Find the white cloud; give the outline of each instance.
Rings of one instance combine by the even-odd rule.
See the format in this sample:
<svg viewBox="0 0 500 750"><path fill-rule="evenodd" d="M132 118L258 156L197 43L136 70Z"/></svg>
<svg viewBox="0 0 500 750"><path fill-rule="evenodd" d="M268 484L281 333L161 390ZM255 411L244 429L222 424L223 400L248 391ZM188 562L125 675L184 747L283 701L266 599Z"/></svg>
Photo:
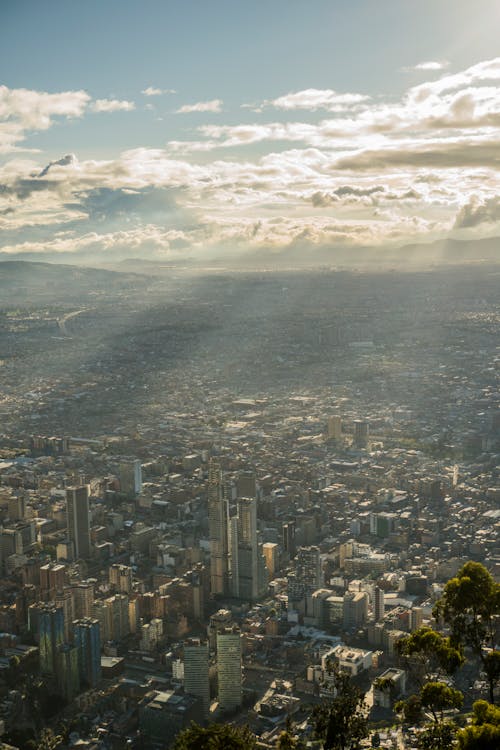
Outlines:
<svg viewBox="0 0 500 750"><path fill-rule="evenodd" d="M19 144L24 140L26 131L33 130L47 130L57 117L74 118L82 117L91 98L89 94L83 90L54 93L41 92L27 89L10 89L3 84L0 88L0 152L5 152L19 150Z"/></svg>
<svg viewBox="0 0 500 750"><path fill-rule="evenodd" d="M403 72L419 71L430 72L435 71L439 71L444 69L450 65L449 61L443 60L437 61L433 60L431 61L427 61L421 62L413 66L403 68Z"/></svg>
<svg viewBox="0 0 500 750"><path fill-rule="evenodd" d="M100 113L104 112L106 113L120 111L131 111L135 109L135 103L127 100L107 99L97 99L92 103L91 108L94 112Z"/></svg>
<svg viewBox="0 0 500 750"><path fill-rule="evenodd" d="M175 89L161 89L153 86L149 86L140 92L145 96L150 97L155 96L159 96L167 94L173 94L177 93Z"/></svg>
<svg viewBox="0 0 500 750"><path fill-rule="evenodd" d="M186 113L199 112L201 113L206 112L218 113L222 111L222 107L223 103L221 99L216 99L208 101L199 102L192 104L187 104L180 107L176 112L182 114Z"/></svg>
<svg viewBox="0 0 500 750"><path fill-rule="evenodd" d="M318 89L310 88L298 92L290 93L279 97L273 100L266 100L262 106L271 106L278 109L288 110L303 109L314 111L318 109L324 109L334 112L343 110L368 100L370 97L356 93L339 93L329 89Z"/></svg>

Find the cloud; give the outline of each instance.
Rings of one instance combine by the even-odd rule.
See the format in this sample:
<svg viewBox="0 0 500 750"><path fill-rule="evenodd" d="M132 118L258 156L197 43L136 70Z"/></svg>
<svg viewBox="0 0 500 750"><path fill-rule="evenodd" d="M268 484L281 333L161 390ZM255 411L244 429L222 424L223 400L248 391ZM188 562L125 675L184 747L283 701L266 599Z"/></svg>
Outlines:
<svg viewBox="0 0 500 750"><path fill-rule="evenodd" d="M94 112L100 113L104 112L131 111L135 109L135 103L127 100L107 99L97 99L92 103L91 108Z"/></svg>
<svg viewBox="0 0 500 750"><path fill-rule="evenodd" d="M320 89L310 88L301 91L284 95L272 100L266 100L262 106L270 106L278 109L287 110L291 110L302 109L314 111L321 109L332 111L332 112L341 111L358 104L366 101L371 97L356 93L339 93L329 89Z"/></svg>
<svg viewBox="0 0 500 750"><path fill-rule="evenodd" d="M71 165L77 163L77 158L75 154L68 154L57 160L52 161L47 165L38 173L37 177L40 178L46 176L50 169L55 166L66 166Z"/></svg>
<svg viewBox="0 0 500 750"><path fill-rule="evenodd" d="M150 86L141 91L143 95L148 97L159 96L167 94L173 94L177 93L175 89L162 89Z"/></svg>
<svg viewBox="0 0 500 750"><path fill-rule="evenodd" d="M440 71L446 68L450 65L449 61L443 60L437 61L427 61L421 62L413 66L409 66L402 68L403 72L423 71L425 72Z"/></svg>
<svg viewBox="0 0 500 750"><path fill-rule="evenodd" d="M218 113L222 111L222 107L223 103L221 99L215 99L209 101L199 102L192 104L187 104L180 107L176 112L182 114L186 113L199 112L207 112Z"/></svg>
<svg viewBox="0 0 500 750"><path fill-rule="evenodd" d="M466 229L476 227L484 223L492 224L500 221L500 197L496 196L481 200L477 196L473 196L468 203L461 208L457 215L454 226L455 229Z"/></svg>
<svg viewBox="0 0 500 750"><path fill-rule="evenodd" d="M83 115L91 98L87 92L80 90L55 93L41 92L22 88L18 89L10 89L4 85L0 85L0 152L6 153L12 151L19 150L19 144L24 140L26 132L30 130L47 130L53 123L55 118L77 118Z"/></svg>

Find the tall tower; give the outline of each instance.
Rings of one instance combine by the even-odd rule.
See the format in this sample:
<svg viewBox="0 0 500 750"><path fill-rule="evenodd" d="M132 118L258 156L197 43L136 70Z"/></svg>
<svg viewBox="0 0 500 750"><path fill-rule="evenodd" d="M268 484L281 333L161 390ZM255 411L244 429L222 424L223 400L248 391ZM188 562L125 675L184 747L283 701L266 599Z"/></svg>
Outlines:
<svg viewBox="0 0 500 750"><path fill-rule="evenodd" d="M373 610L375 622L381 622L384 618L385 609L384 590L379 587L380 586L375 586L374 589L373 606Z"/></svg>
<svg viewBox="0 0 500 750"><path fill-rule="evenodd" d="M242 675L241 634L238 627L221 629L217 634L217 659L218 681L218 697L219 705L222 711L230 711L239 708L242 703Z"/></svg>
<svg viewBox="0 0 500 750"><path fill-rule="evenodd" d="M34 629L38 636L39 644L40 672L47 674L56 675L57 671L57 656L58 648L64 643L64 615L63 608L52 604L40 604L29 607L30 629L34 623Z"/></svg>
<svg viewBox="0 0 500 750"><path fill-rule="evenodd" d="M226 595L229 591L229 561L228 538L229 509L228 502L224 495L222 484L222 475L220 463L212 458L209 465L208 490L209 540L210 544L210 589L213 596Z"/></svg>
<svg viewBox="0 0 500 750"><path fill-rule="evenodd" d="M209 661L208 642L203 642L199 639L192 639L184 643L184 692L198 697L202 700L204 717L208 720L210 707Z"/></svg>
<svg viewBox="0 0 500 750"><path fill-rule="evenodd" d="M66 488L67 517L68 535L73 544L75 559L83 558L84 559L91 557L90 524L89 501L89 488L87 484L79 487L70 487Z"/></svg>
<svg viewBox="0 0 500 750"><path fill-rule="evenodd" d="M74 642L78 649L78 656L80 676L82 682L91 687L95 687L101 678L101 663L100 632L98 620L91 618L83 618L74 622Z"/></svg>
<svg viewBox="0 0 500 750"><path fill-rule="evenodd" d="M240 498L238 502L238 563L239 597L244 599L255 600L259 597L259 573L257 523L257 502L255 498Z"/></svg>

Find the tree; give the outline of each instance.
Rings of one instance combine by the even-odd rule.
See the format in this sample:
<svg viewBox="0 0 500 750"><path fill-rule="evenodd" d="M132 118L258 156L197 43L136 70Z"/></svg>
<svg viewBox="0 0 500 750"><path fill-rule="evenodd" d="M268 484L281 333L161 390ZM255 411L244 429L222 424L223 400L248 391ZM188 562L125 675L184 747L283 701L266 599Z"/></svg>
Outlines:
<svg viewBox="0 0 500 750"><path fill-rule="evenodd" d="M454 708L459 709L463 703L463 694L458 690L449 686L445 683L441 682L429 682L425 684L420 692L420 699L422 707L431 711L435 722L443 721L443 717L444 711Z"/></svg>
<svg viewBox="0 0 500 750"><path fill-rule="evenodd" d="M455 747L456 729L455 725L450 722L435 722L427 726L420 734L417 741L417 747L421 750L450 750Z"/></svg>
<svg viewBox="0 0 500 750"><path fill-rule="evenodd" d="M458 733L458 747L462 750L497 750L500 746L500 708L491 704L486 701L481 700L474 703L473 708L473 712L472 725L466 727Z"/></svg>
<svg viewBox="0 0 500 750"><path fill-rule="evenodd" d="M52 729L46 726L41 732L38 739L37 746L37 750L54 750L62 743L63 739L61 735L56 735Z"/></svg>
<svg viewBox="0 0 500 750"><path fill-rule="evenodd" d="M467 562L454 577L447 582L442 596L434 608L434 615L437 619L442 618L451 628L451 639L454 644L464 644L470 647L473 652L482 662L489 684L489 700L494 703L494 690L499 678L498 670L496 666L499 657L487 657L495 643L495 629L500 611L500 584L496 583L489 572L482 564L475 562Z"/></svg>
<svg viewBox="0 0 500 750"><path fill-rule="evenodd" d="M360 745L360 741L368 735L367 718L366 719L367 706L364 700L364 695L352 682L348 674L333 667L333 684L336 695L332 700L316 708L314 712L315 729L317 736L324 741L324 750L356 750Z"/></svg>
<svg viewBox="0 0 500 750"><path fill-rule="evenodd" d="M257 747L255 735L250 731L248 727L239 727L228 724L213 724L206 728L193 723L189 728L181 732L177 737L172 750L253 750Z"/></svg>
<svg viewBox="0 0 500 750"><path fill-rule="evenodd" d="M436 675L453 674L465 661L461 644L454 645L450 637L445 637L428 627L421 627L408 636L401 639L397 644L397 649L404 664L420 687Z"/></svg>

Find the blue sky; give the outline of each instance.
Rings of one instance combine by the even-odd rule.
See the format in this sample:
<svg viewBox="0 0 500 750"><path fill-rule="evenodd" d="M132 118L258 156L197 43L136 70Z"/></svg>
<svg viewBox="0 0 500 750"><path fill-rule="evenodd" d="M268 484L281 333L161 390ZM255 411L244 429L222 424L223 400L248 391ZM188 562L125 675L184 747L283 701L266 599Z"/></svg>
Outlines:
<svg viewBox="0 0 500 750"><path fill-rule="evenodd" d="M499 53L500 6L496 0L269 0L237 1L101 0L2 0L0 7L0 207L0 254L11 257L25 254L97 259L142 254L158 258L169 254L261 250L280 252L290 246L385 245L455 236L485 236L497 233L500 211L498 195Z"/></svg>

